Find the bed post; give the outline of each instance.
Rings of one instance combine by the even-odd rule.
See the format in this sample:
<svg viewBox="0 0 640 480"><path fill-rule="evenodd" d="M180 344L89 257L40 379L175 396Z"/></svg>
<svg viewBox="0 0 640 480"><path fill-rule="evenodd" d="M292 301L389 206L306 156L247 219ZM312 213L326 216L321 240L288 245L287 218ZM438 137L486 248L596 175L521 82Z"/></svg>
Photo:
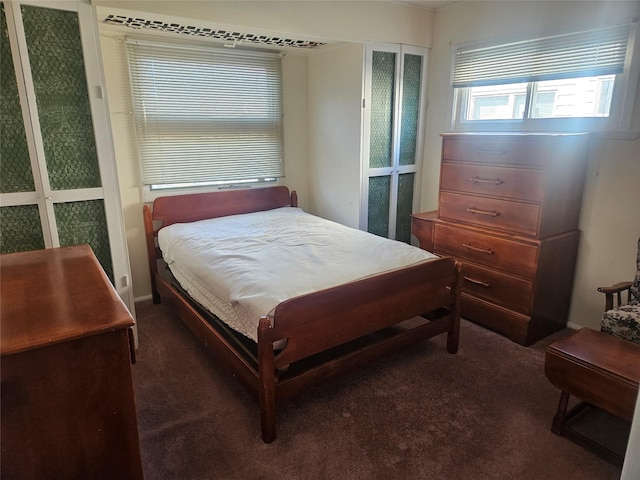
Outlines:
<svg viewBox="0 0 640 480"><path fill-rule="evenodd" d="M451 295L452 299L451 312L453 316L452 322L447 334L447 352L451 354L457 353L459 344L460 322L460 308L462 277L462 263L455 260L455 279L451 289Z"/></svg>
<svg viewBox="0 0 640 480"><path fill-rule="evenodd" d="M156 304L162 303L156 287L157 260L155 238L152 215L151 208L147 205L143 205L144 226L148 260L152 293L153 303Z"/></svg>
<svg viewBox="0 0 640 480"><path fill-rule="evenodd" d="M258 329L258 358L259 380L259 396L262 438L265 443L270 443L275 439L276 433L276 420L275 373L273 343L271 336L272 329L270 319L265 316L260 318Z"/></svg>
<svg viewBox="0 0 640 480"><path fill-rule="evenodd" d="M290 196L291 200L290 201L290 206L293 207L298 207L298 202L297 193L294 189L292 192L291 190Z"/></svg>

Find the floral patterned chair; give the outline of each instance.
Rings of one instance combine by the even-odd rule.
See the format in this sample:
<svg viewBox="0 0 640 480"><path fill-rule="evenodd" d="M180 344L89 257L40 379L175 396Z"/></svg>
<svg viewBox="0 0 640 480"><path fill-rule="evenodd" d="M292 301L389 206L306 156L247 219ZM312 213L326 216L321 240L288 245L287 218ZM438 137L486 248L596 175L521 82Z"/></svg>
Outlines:
<svg viewBox="0 0 640 480"><path fill-rule="evenodd" d="M601 331L640 344L640 238L638 244L637 269L634 282L622 282L610 287L601 287L597 290L605 294L605 312L601 321Z"/></svg>

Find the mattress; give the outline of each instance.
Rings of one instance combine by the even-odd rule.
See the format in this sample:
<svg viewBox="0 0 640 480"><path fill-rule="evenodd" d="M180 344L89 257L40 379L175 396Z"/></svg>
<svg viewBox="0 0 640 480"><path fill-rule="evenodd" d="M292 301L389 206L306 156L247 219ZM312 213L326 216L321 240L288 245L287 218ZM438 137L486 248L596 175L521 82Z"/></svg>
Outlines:
<svg viewBox="0 0 640 480"><path fill-rule="evenodd" d="M161 229L158 234L158 243L169 269L185 291L195 300L235 330L256 341L258 323L261 316L269 316L280 302L301 295L339 285L380 273L436 258L433 254L404 243L384 238L311 215L296 207L284 207L278 209L170 225Z"/></svg>

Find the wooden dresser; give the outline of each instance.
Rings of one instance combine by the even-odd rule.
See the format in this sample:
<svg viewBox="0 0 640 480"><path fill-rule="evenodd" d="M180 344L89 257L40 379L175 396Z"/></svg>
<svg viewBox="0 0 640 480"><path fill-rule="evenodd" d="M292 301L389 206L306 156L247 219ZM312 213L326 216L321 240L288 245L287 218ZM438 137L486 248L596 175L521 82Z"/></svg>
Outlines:
<svg viewBox="0 0 640 480"><path fill-rule="evenodd" d="M0 256L1 331L1 477L9 479L45 478L84 479L142 479L142 473L131 367L133 319L87 245L82 245L4 255Z"/></svg>
<svg viewBox="0 0 640 480"><path fill-rule="evenodd" d="M586 163L586 134L484 134L443 134L441 174L438 211L412 215L412 233L418 238L421 247L442 255L450 255L464 262L464 279L462 299L462 316L495 330L524 345L529 345L550 334L565 327L569 308L580 233L578 227Z"/></svg>

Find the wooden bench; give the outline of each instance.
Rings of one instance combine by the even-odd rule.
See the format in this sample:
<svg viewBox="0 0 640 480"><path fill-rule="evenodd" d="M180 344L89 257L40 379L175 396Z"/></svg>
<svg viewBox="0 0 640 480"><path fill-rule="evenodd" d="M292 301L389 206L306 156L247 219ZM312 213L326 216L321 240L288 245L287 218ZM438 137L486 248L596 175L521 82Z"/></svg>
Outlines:
<svg viewBox="0 0 640 480"><path fill-rule="evenodd" d="M550 382L561 391L560 401L552 425L552 431L558 435L564 435L584 445L595 449L615 463L621 464L624 460L619 455L594 442L568 427L568 421L588 404L592 405L629 422L632 421L640 379L640 346L599 331L583 328L570 336L555 342L546 348L545 363L545 373ZM567 412L570 394L583 401Z"/></svg>

